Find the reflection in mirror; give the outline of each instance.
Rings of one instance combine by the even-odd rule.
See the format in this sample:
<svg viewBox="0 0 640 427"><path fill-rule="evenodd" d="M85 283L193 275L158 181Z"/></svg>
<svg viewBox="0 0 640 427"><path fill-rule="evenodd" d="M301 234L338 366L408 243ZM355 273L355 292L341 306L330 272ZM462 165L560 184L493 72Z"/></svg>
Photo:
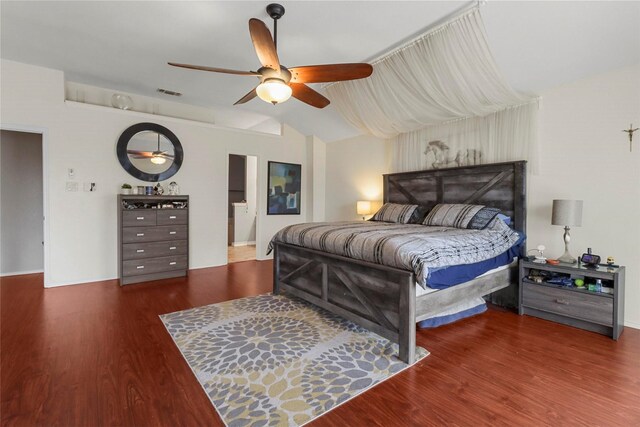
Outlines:
<svg viewBox="0 0 640 427"><path fill-rule="evenodd" d="M152 131L141 131L132 136L127 145L127 154L130 161L136 168L143 172L151 174L159 174L168 170L173 165L175 154L173 145L169 139L160 133Z"/></svg>
<svg viewBox="0 0 640 427"><path fill-rule="evenodd" d="M157 182L168 179L177 173L182 164L184 156L182 145L176 135L168 129L158 124L152 123L139 123L129 127L123 132L118 140L116 150L118 160L122 166L129 174L138 179L149 182Z"/></svg>

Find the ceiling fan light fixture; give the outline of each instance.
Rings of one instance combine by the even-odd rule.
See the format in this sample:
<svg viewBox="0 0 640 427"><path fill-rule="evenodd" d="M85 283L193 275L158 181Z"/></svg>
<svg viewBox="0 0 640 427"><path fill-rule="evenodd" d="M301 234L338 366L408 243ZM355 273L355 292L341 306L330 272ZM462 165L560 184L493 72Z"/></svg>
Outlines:
<svg viewBox="0 0 640 427"><path fill-rule="evenodd" d="M292 90L290 86L286 84L283 80L276 78L269 78L264 80L261 84L256 87L256 92L259 98L266 102L275 104L284 102L290 98L292 94Z"/></svg>
<svg viewBox="0 0 640 427"><path fill-rule="evenodd" d="M159 157L161 156L153 155L155 156L151 157L150 161L155 164L160 165L164 164L166 161L167 160L163 157Z"/></svg>

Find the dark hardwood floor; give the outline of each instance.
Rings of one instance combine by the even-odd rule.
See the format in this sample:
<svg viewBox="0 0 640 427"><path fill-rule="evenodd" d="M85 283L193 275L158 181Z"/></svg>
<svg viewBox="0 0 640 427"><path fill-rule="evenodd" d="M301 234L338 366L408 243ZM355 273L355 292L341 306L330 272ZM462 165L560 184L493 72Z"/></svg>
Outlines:
<svg viewBox="0 0 640 427"><path fill-rule="evenodd" d="M270 291L272 262L247 261L223 267L191 271L188 278L119 287L116 281L43 289L41 274L1 278L1 409L2 426L97 426L116 425L139 426L215 426L223 425L157 315ZM600 335L492 308L487 313L455 324L418 333L418 344L432 352L428 358L313 422L313 426L542 425L640 426L640 330L626 328L618 342Z"/></svg>

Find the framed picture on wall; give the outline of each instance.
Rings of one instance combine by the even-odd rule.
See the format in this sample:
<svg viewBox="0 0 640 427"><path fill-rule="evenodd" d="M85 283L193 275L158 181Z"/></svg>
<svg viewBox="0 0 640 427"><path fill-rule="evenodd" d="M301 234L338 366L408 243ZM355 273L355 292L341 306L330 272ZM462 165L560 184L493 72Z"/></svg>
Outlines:
<svg viewBox="0 0 640 427"><path fill-rule="evenodd" d="M301 165L288 163L268 161L268 196L267 215L299 215L301 203Z"/></svg>

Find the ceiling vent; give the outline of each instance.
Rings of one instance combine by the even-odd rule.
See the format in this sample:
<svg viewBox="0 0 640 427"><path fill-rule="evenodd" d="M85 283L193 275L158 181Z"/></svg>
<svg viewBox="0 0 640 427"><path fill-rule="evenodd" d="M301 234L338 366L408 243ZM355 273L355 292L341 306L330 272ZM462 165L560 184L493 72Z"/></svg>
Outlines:
<svg viewBox="0 0 640 427"><path fill-rule="evenodd" d="M172 96L178 97L182 96L182 93L174 91L161 88L159 88L158 87L157 92Z"/></svg>

